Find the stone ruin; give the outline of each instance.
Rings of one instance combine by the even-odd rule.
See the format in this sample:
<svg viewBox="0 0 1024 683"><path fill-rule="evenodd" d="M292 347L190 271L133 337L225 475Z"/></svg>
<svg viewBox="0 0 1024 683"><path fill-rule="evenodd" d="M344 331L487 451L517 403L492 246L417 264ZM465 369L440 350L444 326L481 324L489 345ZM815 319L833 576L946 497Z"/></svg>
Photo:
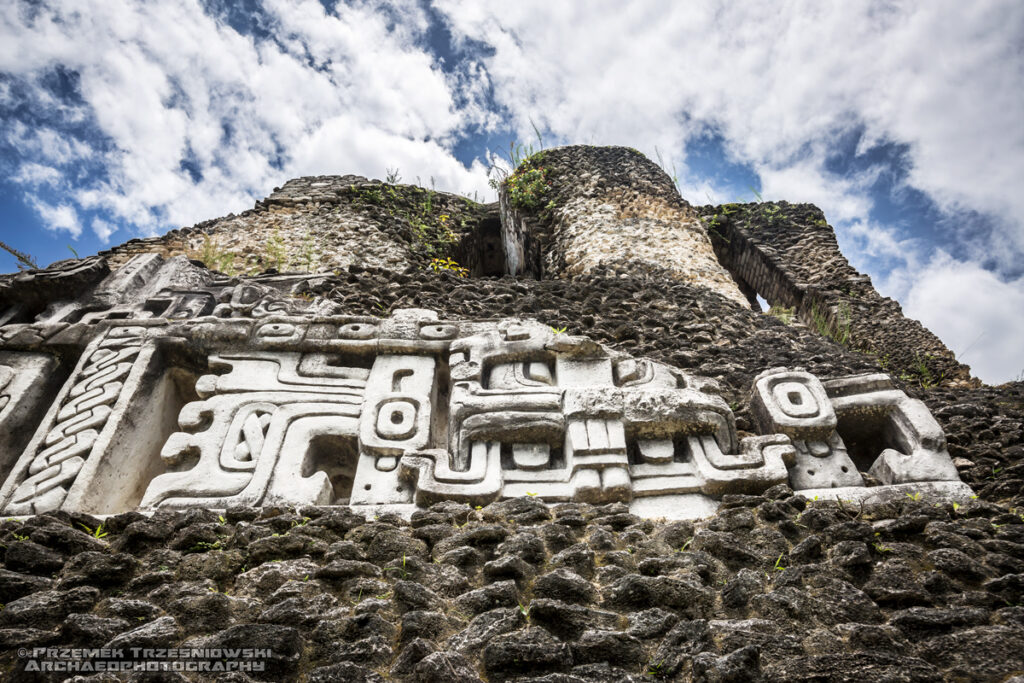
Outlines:
<svg viewBox="0 0 1024 683"><path fill-rule="evenodd" d="M106 515L137 509L254 506L346 505L374 514L385 508L404 514L446 499L481 506L500 499L533 496L546 502L627 503L637 516L679 519L707 516L725 494L756 494L783 483L808 497L877 501L924 489L963 501L973 494L952 465L942 430L925 405L897 388L889 375L878 372L821 378L795 367L757 368L748 399L754 429L739 435L735 415L716 380L621 351L530 319L444 319L431 309L395 309L384 317L353 316L321 298L293 296L309 273L227 277L185 257L155 251L95 256L8 279L0 329L0 475L0 510L7 515L33 515L55 510ZM674 277L706 287L738 307L747 306L753 280L768 277L739 255L720 265L704 226L680 200L639 201L645 185L633 175L631 189L595 199L582 182L573 189L580 198L560 203L557 229L544 233L502 199L501 229L472 237L490 250L477 260L508 275L572 277L611 261L656 262ZM625 256L614 250L625 234L636 241Z"/></svg>
<svg viewBox="0 0 1024 683"><path fill-rule="evenodd" d="M946 347L848 263L818 208L782 202L690 207L661 168L625 148L564 147L532 156L515 172L533 196L500 191L497 203L347 175L289 180L252 209L37 270L0 276L0 678L19 681L146 680L456 683L554 683L676 681L1020 680L1024 661L1024 382L983 387ZM183 663L212 667L205 673L41 670L47 664L171 665ZM239 648L259 649L259 660L224 659ZM215 673L233 662L260 668ZM160 659L145 652L201 653Z"/></svg>

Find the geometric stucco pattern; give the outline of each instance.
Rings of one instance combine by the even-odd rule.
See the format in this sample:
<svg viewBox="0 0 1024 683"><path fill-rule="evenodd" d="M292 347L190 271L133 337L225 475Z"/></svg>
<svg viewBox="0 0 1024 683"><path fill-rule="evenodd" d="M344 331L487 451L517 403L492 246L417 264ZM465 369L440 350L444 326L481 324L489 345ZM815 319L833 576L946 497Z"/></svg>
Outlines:
<svg viewBox="0 0 1024 683"><path fill-rule="evenodd" d="M386 318L342 316L282 294L281 279L244 283L201 277L187 261L144 254L110 275L101 270L90 308L69 301L51 306L35 319L0 326L0 429L33 433L27 445L2 441L4 473L0 505L5 514L31 514L59 508L105 514L130 509L316 504L412 508L447 499L479 504L520 495L555 501L627 502L638 515L689 518L709 514L725 493L757 493L782 482L817 495L861 498L899 492L902 485L931 486L953 495L971 495L951 463L941 430L924 405L894 388L886 374L820 379L806 372L777 367L756 378L750 400L758 435L739 433L732 408L717 394L715 382L648 359L636 358L530 320L452 321L422 309L397 310ZM13 399L5 388L19 375L31 376L39 397L26 392ZM78 354L71 371L59 369L50 353ZM38 422L40 400L53 407Z"/></svg>

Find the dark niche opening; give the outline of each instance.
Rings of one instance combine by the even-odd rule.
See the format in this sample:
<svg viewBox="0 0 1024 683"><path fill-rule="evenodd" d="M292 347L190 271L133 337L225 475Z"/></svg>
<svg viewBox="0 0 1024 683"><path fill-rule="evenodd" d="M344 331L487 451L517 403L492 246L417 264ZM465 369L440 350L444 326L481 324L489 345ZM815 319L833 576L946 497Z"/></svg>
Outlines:
<svg viewBox="0 0 1024 683"><path fill-rule="evenodd" d="M509 273L509 258L501 221L499 214L495 211L486 215L462 237L454 255L457 262L469 270L470 277L500 277Z"/></svg>
<svg viewBox="0 0 1024 683"><path fill-rule="evenodd" d="M479 261L473 275L488 276L500 276L506 273L505 253L502 238L500 220L496 217L484 219L478 227L478 245Z"/></svg>
<svg viewBox="0 0 1024 683"><path fill-rule="evenodd" d="M888 447L909 456L909 447L896 429L887 413L870 413L859 415L850 415L842 417L838 420L837 430L845 445L849 455L859 471L867 472L881 453Z"/></svg>
<svg viewBox="0 0 1024 683"><path fill-rule="evenodd" d="M301 474L307 478L319 471L326 473L332 485L332 505L349 505L358 459L358 451L357 438L353 436L330 434L322 434L311 439Z"/></svg>

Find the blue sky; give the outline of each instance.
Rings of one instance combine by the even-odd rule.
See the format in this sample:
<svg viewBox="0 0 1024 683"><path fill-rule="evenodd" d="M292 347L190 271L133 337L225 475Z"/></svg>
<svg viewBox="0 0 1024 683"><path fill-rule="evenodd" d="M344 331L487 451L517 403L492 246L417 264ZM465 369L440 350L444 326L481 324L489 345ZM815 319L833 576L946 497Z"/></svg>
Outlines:
<svg viewBox="0 0 1024 683"><path fill-rule="evenodd" d="M1024 5L1016 0L821 3L817 0L749 4L710 0L562 3L534 0L505 3L435 0L333 2L326 0L33 0L8 0L0 11L0 239L46 263L225 214L244 210L291 176L351 172L379 178L396 166L404 179L490 200L486 168L514 139L535 143L534 124L547 144L627 144L675 169L683 196L694 204L763 198L815 203L825 211L848 258L991 383L1024 374ZM14 259L0 252L0 272L17 268Z"/></svg>

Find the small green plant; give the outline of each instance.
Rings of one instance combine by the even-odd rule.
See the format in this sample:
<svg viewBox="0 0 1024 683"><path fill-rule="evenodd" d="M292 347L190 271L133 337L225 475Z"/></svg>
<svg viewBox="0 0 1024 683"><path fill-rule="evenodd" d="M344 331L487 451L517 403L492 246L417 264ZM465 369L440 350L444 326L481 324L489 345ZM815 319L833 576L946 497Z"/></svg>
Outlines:
<svg viewBox="0 0 1024 683"><path fill-rule="evenodd" d="M427 268L436 272L445 271L464 278L469 276L469 270L461 266L452 258L448 257L444 258L432 258Z"/></svg>
<svg viewBox="0 0 1024 683"><path fill-rule="evenodd" d="M102 530L104 525L102 523L94 529L82 523L78 523L88 534L97 539L100 539L108 535L108 533Z"/></svg>
<svg viewBox="0 0 1024 683"><path fill-rule="evenodd" d="M781 565L782 558L784 557L784 553L781 553L775 561L773 569L776 571L785 571L787 568Z"/></svg>
<svg viewBox="0 0 1024 683"><path fill-rule="evenodd" d="M873 542L873 546L878 553L884 553L891 552L891 548L884 545L880 542Z"/></svg>
<svg viewBox="0 0 1024 683"><path fill-rule="evenodd" d="M198 259L204 263L207 267L230 276L235 275L234 262L234 255L220 246L218 242L209 235L205 235L201 248L197 255Z"/></svg>
<svg viewBox="0 0 1024 683"><path fill-rule="evenodd" d="M66 246L76 259L80 258L76 250L69 244Z"/></svg>
<svg viewBox="0 0 1024 683"><path fill-rule="evenodd" d="M319 264L320 256L320 252L311 233L307 230L300 251L299 260L306 272L314 272Z"/></svg>
<svg viewBox="0 0 1024 683"><path fill-rule="evenodd" d="M674 552L680 553L685 552L692 543L694 539L691 537L677 550Z"/></svg>
<svg viewBox="0 0 1024 683"><path fill-rule="evenodd" d="M566 332L567 328L567 327L562 326L564 327L554 328L556 327L550 327L551 330L553 334L558 335Z"/></svg>
<svg viewBox="0 0 1024 683"><path fill-rule="evenodd" d="M19 270L34 269L38 269L39 266L36 260L31 256L26 253L20 251L7 244L0 240L0 248L14 256L17 261L17 263Z"/></svg>
<svg viewBox="0 0 1024 683"><path fill-rule="evenodd" d="M786 325L790 325L795 319L795 310L793 307L771 306L768 311L767 315L774 317Z"/></svg>
<svg viewBox="0 0 1024 683"><path fill-rule="evenodd" d="M398 167L394 168L395 169L386 168L386 182L389 184L396 184L400 182L401 178Z"/></svg>
<svg viewBox="0 0 1024 683"><path fill-rule="evenodd" d="M919 492L914 492L913 494L909 493L904 494L913 501L920 501L922 496L921 492L917 491Z"/></svg>
<svg viewBox="0 0 1024 683"><path fill-rule="evenodd" d="M226 525L227 521L224 515L218 515L218 520L220 525Z"/></svg>
<svg viewBox="0 0 1024 683"><path fill-rule="evenodd" d="M524 165L518 168L505 180L504 184L511 207L521 209L536 209L542 205L544 196L551 186L547 179L548 169Z"/></svg>
<svg viewBox="0 0 1024 683"><path fill-rule="evenodd" d="M526 495L532 497L539 495L535 492L526 492Z"/></svg>
<svg viewBox="0 0 1024 683"><path fill-rule="evenodd" d="M220 540L212 543L203 541L198 542L189 548L190 551L195 552L206 552L212 550L218 550L223 546Z"/></svg>
<svg viewBox="0 0 1024 683"><path fill-rule="evenodd" d="M644 675L653 677L657 676L661 676L665 673L664 668L664 660L658 660L657 662L649 661L645 667Z"/></svg>
<svg viewBox="0 0 1024 683"><path fill-rule="evenodd" d="M769 224L774 224L776 220L780 217L782 211L780 207L774 204L769 204L763 206L762 214ZM758 201L761 201L758 194Z"/></svg>
<svg viewBox="0 0 1024 683"><path fill-rule="evenodd" d="M811 311L812 323L819 334L832 340L841 346L848 347L851 339L851 317L849 305L844 300L838 304L834 322L828 315L816 305L812 305Z"/></svg>
<svg viewBox="0 0 1024 683"><path fill-rule="evenodd" d="M402 580L406 580L408 578L409 574L407 567L407 559L405 554L403 554L402 561L400 566L392 567L387 567L381 570L385 572L392 571L399 572L400 576Z"/></svg>
<svg viewBox="0 0 1024 683"><path fill-rule="evenodd" d="M289 265L286 244L280 235L279 231L276 227L271 236L266 243L266 261L271 264L279 272L283 272Z"/></svg>
<svg viewBox="0 0 1024 683"><path fill-rule="evenodd" d="M13 537L15 540L20 542L29 540L29 535L25 534L12 533Z"/></svg>
<svg viewBox="0 0 1024 683"><path fill-rule="evenodd" d="M655 152L658 162L659 167L671 178L677 190L680 190L678 174L674 163L672 164L670 173L657 146L655 146Z"/></svg>
<svg viewBox="0 0 1024 683"><path fill-rule="evenodd" d="M524 604L520 602L518 604L518 608L520 612L525 618L529 618L529 614L530 610L529 606Z"/></svg>

